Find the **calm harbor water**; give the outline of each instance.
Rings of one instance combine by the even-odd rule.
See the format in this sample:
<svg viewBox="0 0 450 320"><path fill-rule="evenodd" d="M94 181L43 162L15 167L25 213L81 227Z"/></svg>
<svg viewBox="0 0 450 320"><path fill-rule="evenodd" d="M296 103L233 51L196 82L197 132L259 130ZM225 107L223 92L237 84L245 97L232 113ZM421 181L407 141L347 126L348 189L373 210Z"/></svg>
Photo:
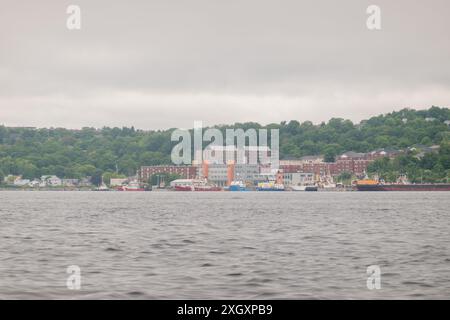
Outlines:
<svg viewBox="0 0 450 320"><path fill-rule="evenodd" d="M450 192L381 192L377 193L351 192L282 193L232 192L188 193L164 192L26 192L0 191L0 299L183 299L187 298L244 299L379 299L428 299L450 299ZM68 290L66 267L77 264L81 270L81 290ZM379 265L381 269L381 290L367 290L368 265Z"/></svg>

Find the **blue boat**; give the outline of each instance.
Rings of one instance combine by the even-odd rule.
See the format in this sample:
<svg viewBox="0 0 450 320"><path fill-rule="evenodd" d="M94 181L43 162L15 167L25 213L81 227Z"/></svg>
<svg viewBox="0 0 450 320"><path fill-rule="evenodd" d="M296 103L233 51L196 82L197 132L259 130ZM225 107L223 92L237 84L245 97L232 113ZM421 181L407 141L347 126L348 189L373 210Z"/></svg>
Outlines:
<svg viewBox="0 0 450 320"><path fill-rule="evenodd" d="M229 190L227 191L248 191L248 190L245 184L241 181L232 181L230 185L227 189Z"/></svg>

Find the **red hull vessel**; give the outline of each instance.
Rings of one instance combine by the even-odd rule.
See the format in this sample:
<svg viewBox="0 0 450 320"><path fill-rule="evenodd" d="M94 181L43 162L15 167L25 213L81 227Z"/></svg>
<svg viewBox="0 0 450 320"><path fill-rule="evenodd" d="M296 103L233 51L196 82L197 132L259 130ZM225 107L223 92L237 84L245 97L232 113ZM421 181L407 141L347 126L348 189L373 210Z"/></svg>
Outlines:
<svg viewBox="0 0 450 320"><path fill-rule="evenodd" d="M450 191L450 184L360 184L356 186L358 191Z"/></svg>

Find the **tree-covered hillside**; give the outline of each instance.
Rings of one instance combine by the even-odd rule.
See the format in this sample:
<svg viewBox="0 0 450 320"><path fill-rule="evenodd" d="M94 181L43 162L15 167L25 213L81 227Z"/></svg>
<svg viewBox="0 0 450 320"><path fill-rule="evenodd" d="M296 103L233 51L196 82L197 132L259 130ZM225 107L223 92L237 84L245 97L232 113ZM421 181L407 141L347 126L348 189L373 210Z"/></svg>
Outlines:
<svg viewBox="0 0 450 320"><path fill-rule="evenodd" d="M132 128L84 128L80 130L71 130L60 128L43 129L23 128L15 128L0 126L0 175L15 174L30 178L38 177L44 174L53 174L61 177L74 178L94 175L103 172L118 172L127 175L134 174L141 165L169 164L171 151L174 144L170 140L172 129L161 131L145 131ZM450 120L450 112L448 108L431 107L430 109L417 111L408 109L377 116L357 124L347 120L334 118L325 123L315 125L308 121L292 121L262 126L256 123L238 123L232 126L216 126L222 130L229 128L280 128L280 158L296 158L306 155L326 154L327 159L346 151L366 152L379 148L403 148L418 144L430 145L442 143L449 140L450 126L444 122Z"/></svg>
<svg viewBox="0 0 450 320"><path fill-rule="evenodd" d="M409 180L414 183L424 183L428 182L437 183L450 183L450 143L446 142L441 142L439 152L431 152L418 156L417 151L411 151L392 159L386 157L378 159L370 164L367 169L369 175L375 176L375 175L387 182L396 182L400 176L406 175Z"/></svg>

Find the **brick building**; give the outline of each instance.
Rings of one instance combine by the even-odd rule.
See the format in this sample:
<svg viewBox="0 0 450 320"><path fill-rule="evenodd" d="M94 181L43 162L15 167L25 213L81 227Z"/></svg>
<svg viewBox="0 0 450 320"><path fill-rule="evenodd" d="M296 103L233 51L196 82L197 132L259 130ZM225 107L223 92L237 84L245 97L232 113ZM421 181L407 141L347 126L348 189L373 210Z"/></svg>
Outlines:
<svg viewBox="0 0 450 320"><path fill-rule="evenodd" d="M368 165L373 161L379 158L388 156L389 157L396 157L401 151L380 149L369 153L358 153L350 151L338 156L335 162L327 163L323 161L323 157L319 156L309 156L296 160L280 160L280 169L282 169L284 173L294 173L299 172L312 173L319 176L334 175L332 176L338 175L344 172L348 172L357 175L363 175L367 170Z"/></svg>
<svg viewBox="0 0 450 320"><path fill-rule="evenodd" d="M138 173L140 181L147 181L152 175L159 174L178 174L181 178L186 179L193 179L197 177L198 167L196 166L186 166L164 165L157 166L142 166Z"/></svg>

